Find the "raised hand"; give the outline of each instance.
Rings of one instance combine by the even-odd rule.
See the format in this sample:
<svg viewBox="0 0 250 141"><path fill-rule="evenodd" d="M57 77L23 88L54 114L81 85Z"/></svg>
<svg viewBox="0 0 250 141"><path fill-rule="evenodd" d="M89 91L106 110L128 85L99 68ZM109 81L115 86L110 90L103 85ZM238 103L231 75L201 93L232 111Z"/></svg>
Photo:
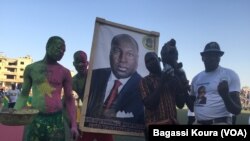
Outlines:
<svg viewBox="0 0 250 141"><path fill-rule="evenodd" d="M225 80L224 80L220 82L217 88L219 93L221 97L226 97L224 96L228 95L229 91L228 82Z"/></svg>

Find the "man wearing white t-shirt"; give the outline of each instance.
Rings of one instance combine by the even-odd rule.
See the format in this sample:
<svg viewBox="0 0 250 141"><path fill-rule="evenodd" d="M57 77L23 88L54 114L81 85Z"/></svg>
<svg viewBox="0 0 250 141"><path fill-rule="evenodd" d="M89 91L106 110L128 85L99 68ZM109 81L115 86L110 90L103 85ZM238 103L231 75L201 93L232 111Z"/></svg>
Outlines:
<svg viewBox="0 0 250 141"><path fill-rule="evenodd" d="M11 89L7 91L7 95L9 100L8 108L13 108L15 105L17 98L20 93L19 89L16 89L16 85L14 84L11 85L12 88Z"/></svg>
<svg viewBox="0 0 250 141"><path fill-rule="evenodd" d="M195 124L207 125L218 124L232 124L231 114L239 115L241 111L240 95L239 97L240 89L240 81L238 76L233 70L219 66L220 59L224 52L220 50L219 44L215 42L209 42L205 47L204 51L200 53L202 57L202 60L205 66L205 70L197 74L193 79L191 85L191 95L196 97L194 104L194 111L196 118Z"/></svg>

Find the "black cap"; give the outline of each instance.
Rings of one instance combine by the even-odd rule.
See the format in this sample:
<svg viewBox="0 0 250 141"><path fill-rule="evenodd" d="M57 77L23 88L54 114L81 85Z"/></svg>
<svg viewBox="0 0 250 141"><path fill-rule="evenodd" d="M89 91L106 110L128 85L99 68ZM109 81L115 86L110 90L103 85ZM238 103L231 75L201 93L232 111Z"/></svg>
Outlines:
<svg viewBox="0 0 250 141"><path fill-rule="evenodd" d="M201 55L202 56L207 53L210 52L215 52L219 54L221 57L224 53L224 52L220 50L220 47L218 43L216 42L211 42L209 43L205 46L204 51L200 53Z"/></svg>

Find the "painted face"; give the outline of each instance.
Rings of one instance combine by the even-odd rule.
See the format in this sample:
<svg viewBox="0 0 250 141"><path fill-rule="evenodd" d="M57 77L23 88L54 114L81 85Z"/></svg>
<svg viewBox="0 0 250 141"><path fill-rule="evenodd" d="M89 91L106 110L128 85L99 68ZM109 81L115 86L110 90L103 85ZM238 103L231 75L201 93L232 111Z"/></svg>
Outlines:
<svg viewBox="0 0 250 141"><path fill-rule="evenodd" d="M203 63L204 61L205 68L207 72L215 70L219 65L220 59L220 54L215 52L207 52L209 53L205 53L202 57Z"/></svg>
<svg viewBox="0 0 250 141"><path fill-rule="evenodd" d="M119 45L115 45L111 47L110 58L110 62L111 68L114 74L118 79L123 78L127 78L131 76L136 70L138 65L138 52L137 48L135 44L131 42L120 42Z"/></svg>
<svg viewBox="0 0 250 141"><path fill-rule="evenodd" d="M64 41L63 41L59 39L56 39L48 45L47 49L47 53L48 57L54 61L60 61L62 58L66 49Z"/></svg>
<svg viewBox="0 0 250 141"><path fill-rule="evenodd" d="M84 52L77 52L77 53L74 58L74 63L73 63L75 67L75 69L76 69L78 73L82 73L82 74L86 73L88 65L87 56Z"/></svg>

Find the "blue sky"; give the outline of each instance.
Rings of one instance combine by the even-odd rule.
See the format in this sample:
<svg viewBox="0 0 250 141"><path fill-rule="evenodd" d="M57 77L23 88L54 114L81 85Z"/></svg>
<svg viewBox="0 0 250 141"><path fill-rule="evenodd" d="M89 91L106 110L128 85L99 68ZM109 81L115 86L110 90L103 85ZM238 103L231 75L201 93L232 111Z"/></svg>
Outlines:
<svg viewBox="0 0 250 141"><path fill-rule="evenodd" d="M75 70L72 64L73 58L73 53L78 50L84 50L89 56L90 54L94 30L94 25L96 17L103 18L110 21L142 29L152 31L160 32L159 43L159 53L163 44L172 38L176 39L179 52L179 61L183 62L189 81L199 72L205 69L201 60L200 53L208 42L213 41L217 41L225 53L221 60L221 66L227 67L236 71L239 75L242 86L250 86L250 54L250 26L250 7L250 0L21 0L0 0L0 52L9 57L13 58L31 55L35 62L43 58L45 53L45 46L47 41L50 36L57 35L65 39L66 43L66 48L65 57L59 62L71 70Z"/></svg>

